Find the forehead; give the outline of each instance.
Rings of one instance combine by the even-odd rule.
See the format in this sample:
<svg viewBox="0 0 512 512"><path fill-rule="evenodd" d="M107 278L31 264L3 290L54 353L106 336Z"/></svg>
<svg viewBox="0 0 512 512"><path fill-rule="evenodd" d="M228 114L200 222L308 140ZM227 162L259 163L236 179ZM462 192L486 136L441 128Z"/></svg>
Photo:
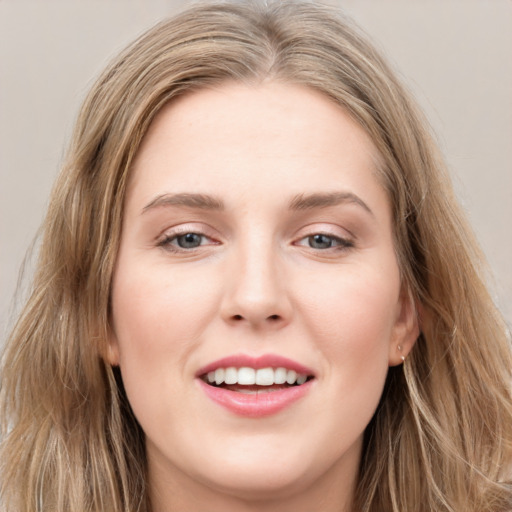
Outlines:
<svg viewBox="0 0 512 512"><path fill-rule="evenodd" d="M337 190L341 187L373 188L377 185L375 175L380 162L379 154L366 132L338 105L321 93L302 86L270 82L255 87L236 83L227 83L213 89L204 89L190 93L168 104L156 116L141 145L135 159L129 185L129 196L137 195L149 200L151 195L160 192L188 192L229 193L265 193L277 188L290 194L296 194L313 191L317 188Z"/></svg>

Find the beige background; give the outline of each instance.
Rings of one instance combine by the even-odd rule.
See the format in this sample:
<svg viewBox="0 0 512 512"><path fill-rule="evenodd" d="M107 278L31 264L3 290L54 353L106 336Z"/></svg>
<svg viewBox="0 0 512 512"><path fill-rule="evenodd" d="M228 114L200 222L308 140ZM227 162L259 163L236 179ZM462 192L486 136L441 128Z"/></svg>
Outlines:
<svg viewBox="0 0 512 512"><path fill-rule="evenodd" d="M493 292L510 325L512 319L512 0L331 0L341 5L368 31L396 65L426 111L437 133L453 174L458 194L469 215L496 277ZM0 0L0 343L18 307L13 299L20 265L41 221L51 187L80 102L92 81L111 56L145 29L186 2L181 0Z"/></svg>

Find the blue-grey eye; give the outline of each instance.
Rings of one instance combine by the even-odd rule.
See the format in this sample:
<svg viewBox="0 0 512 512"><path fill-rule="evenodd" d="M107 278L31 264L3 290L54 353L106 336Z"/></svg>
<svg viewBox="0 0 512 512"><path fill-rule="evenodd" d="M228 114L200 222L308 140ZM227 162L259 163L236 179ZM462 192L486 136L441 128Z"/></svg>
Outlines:
<svg viewBox="0 0 512 512"><path fill-rule="evenodd" d="M333 247L334 245L338 245L337 242L338 240L334 237L323 234L314 234L316 235L309 236L308 239L309 246L315 249L327 249Z"/></svg>
<svg viewBox="0 0 512 512"><path fill-rule="evenodd" d="M187 249L195 248L200 246L204 236L196 233L185 233L187 234L180 235L175 238L177 244L180 248Z"/></svg>

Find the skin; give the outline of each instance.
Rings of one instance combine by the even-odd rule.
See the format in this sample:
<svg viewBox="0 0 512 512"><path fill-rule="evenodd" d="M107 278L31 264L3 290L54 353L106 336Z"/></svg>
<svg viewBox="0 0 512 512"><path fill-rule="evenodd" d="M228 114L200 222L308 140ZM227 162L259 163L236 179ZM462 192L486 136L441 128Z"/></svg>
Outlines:
<svg viewBox="0 0 512 512"><path fill-rule="evenodd" d="M146 435L151 500L155 511L331 511L350 510L361 452L363 433L377 406L389 366L398 364L411 348L418 333L415 310L402 286L393 244L391 211L387 196L375 174L380 157L367 135L341 108L317 92L298 86L268 82L254 87L231 83L187 95L166 106L153 122L138 153L129 184L120 248L113 281L113 325L109 351L109 363L120 366L128 398ZM315 377L310 390L303 398L276 414L261 418L241 417L211 401L199 387L195 374L201 367L220 358L237 354L279 354L314 369ZM224 202L223 210L164 202L162 194L206 194ZM331 194L336 191L346 194L337 204L312 206L298 210L289 207L292 200L314 193ZM177 235L200 233L198 247L180 248ZM325 234L321 247L310 236Z"/></svg>

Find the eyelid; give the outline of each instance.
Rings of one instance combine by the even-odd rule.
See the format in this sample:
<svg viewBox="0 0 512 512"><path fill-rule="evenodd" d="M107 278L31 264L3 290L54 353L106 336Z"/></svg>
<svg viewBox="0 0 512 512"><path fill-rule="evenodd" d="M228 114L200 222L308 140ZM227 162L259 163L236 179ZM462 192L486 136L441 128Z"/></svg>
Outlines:
<svg viewBox="0 0 512 512"><path fill-rule="evenodd" d="M308 247L313 250L326 251L330 249L340 249L352 247L354 245L352 240L348 238L342 237L328 233L320 232L316 232L311 234L303 236L293 243L297 245L306 247L306 245L298 242L309 239L317 235L322 235L332 239L337 242L337 245L324 249L320 249L312 247Z"/></svg>
<svg viewBox="0 0 512 512"><path fill-rule="evenodd" d="M170 227L164 230L156 239L155 244L166 249L171 247L178 252L191 252L196 249L213 245L218 245L222 243L214 230L207 225L197 222L189 222ZM316 223L305 227L301 228L292 241L292 245L307 247L306 244L299 243L305 240L316 235L322 235L331 238L338 243L332 247L322 249L311 247L308 248L313 251L327 252L330 250L339 250L348 249L354 246L356 238L347 230L338 226L334 226L327 223ZM190 233L197 234L209 241L194 248L186 249L170 243L178 237ZM346 234L339 233L342 231Z"/></svg>
<svg viewBox="0 0 512 512"><path fill-rule="evenodd" d="M297 240L318 234L321 234L343 240L355 241L357 237L349 230L336 224L325 222L316 222L303 227L299 230L294 238Z"/></svg>
<svg viewBox="0 0 512 512"><path fill-rule="evenodd" d="M168 228L161 233L156 239L156 245L160 247L167 248L171 247L171 242L180 236L191 233L199 235L209 240L212 243L202 244L198 247L203 247L206 245L218 245L220 242L213 236L212 232L213 230L205 225L200 223L193 223L180 224L176 226ZM181 252L190 252L194 249L186 249L173 245L172 244L173 250Z"/></svg>
<svg viewBox="0 0 512 512"><path fill-rule="evenodd" d="M342 251L350 249L355 246L356 238L351 232L337 225L333 225L329 223L314 223L302 228L294 239L292 245L303 247L310 250L310 251L326 253L334 251ZM307 243L300 243L316 235L323 235L336 241L338 243L331 247L320 249L321 248L308 247Z"/></svg>

